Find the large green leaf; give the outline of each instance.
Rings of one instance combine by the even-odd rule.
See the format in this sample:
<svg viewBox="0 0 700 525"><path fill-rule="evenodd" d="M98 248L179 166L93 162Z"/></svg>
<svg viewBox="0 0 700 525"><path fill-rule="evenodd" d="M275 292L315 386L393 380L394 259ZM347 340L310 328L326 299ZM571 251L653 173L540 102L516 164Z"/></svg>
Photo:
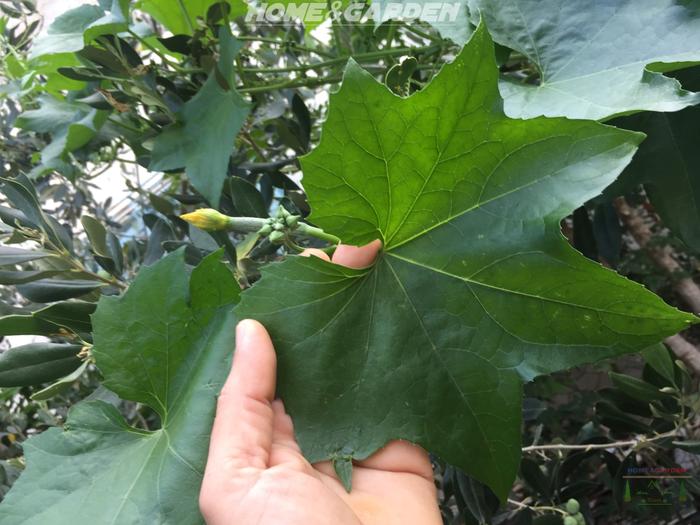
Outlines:
<svg viewBox="0 0 700 525"><path fill-rule="evenodd" d="M0 507L3 525L20 524L40 524L153 523L186 524L201 523L197 502L217 393L226 373L226 363L233 349L234 321L230 305L237 300L239 289L229 270L219 262L220 252L209 256L187 277L183 251L178 251L152 266L143 269L122 298L103 298L94 316L94 357L105 378L104 385L124 398L148 404L159 413L162 429L149 432L129 427L114 406L100 401L85 401L72 408L64 429L51 429L23 444L27 459L27 468Z"/></svg>
<svg viewBox="0 0 700 525"><path fill-rule="evenodd" d="M270 329L280 360L278 391L292 415L300 445L310 459L366 457L391 439L402 438L416 442L490 486L503 498L511 486L520 458L521 383L533 376L643 348L695 322L695 317L670 307L653 294L578 254L560 234L559 219L598 193L617 176L629 160L642 136L593 122L558 119L511 120L503 114L491 39L481 26L461 52L425 89L406 100L395 96L354 63L349 65L340 91L332 95L319 147L301 161L314 222L352 244L382 238L385 247L373 267L355 271L314 258L293 257L263 269L263 279L243 295L238 315L260 319Z"/></svg>
<svg viewBox="0 0 700 525"><path fill-rule="evenodd" d="M181 111L179 122L170 126L155 139L150 170L170 170L184 167L187 175L195 188L213 205L218 205L223 183L227 175L230 155L233 151L235 138L249 112L249 105L234 88L233 62L242 45L232 35L228 26L222 26L219 32L220 54L218 65L197 94L185 104Z"/></svg>
<svg viewBox="0 0 700 525"><path fill-rule="evenodd" d="M501 86L507 114L514 117L530 117L540 115L600 119L641 110L674 111L700 102L700 94L685 92L676 80L666 77L661 73L700 61L700 0L583 0L574 2L567 0L468 0L475 14L479 11L495 41L523 53L538 67L541 79L539 85L529 85L517 82L503 82Z"/></svg>

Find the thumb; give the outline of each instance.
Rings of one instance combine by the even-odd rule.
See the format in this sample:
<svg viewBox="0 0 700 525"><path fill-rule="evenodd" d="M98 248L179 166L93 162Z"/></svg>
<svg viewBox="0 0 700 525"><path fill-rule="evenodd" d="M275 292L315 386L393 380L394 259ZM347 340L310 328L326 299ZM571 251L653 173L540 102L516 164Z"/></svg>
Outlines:
<svg viewBox="0 0 700 525"><path fill-rule="evenodd" d="M274 397L276 377L276 357L272 343L266 330L261 324L253 320L243 320L238 325L236 331L236 348L231 371L218 399L217 408L210 445L208 465L225 465L239 469L251 467L261 469L267 468L272 441L273 421L274 417L271 404ZM228 470L227 475L236 475Z"/></svg>

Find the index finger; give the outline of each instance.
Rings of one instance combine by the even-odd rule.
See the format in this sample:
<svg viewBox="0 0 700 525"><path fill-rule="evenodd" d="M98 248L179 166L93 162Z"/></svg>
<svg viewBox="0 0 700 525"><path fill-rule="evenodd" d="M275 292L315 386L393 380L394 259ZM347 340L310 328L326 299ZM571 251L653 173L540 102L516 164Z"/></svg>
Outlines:
<svg viewBox="0 0 700 525"><path fill-rule="evenodd" d="M332 257L332 262L348 267L358 269L370 266L376 258L378 253L381 248L382 244L379 238L363 246L355 246L339 244Z"/></svg>

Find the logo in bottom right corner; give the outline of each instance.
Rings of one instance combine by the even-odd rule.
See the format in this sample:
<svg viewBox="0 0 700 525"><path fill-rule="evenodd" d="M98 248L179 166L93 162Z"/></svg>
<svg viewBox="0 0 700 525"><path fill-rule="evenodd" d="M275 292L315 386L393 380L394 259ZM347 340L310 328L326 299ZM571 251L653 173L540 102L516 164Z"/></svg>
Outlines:
<svg viewBox="0 0 700 525"><path fill-rule="evenodd" d="M687 502L688 497L686 484L691 477L688 469L681 467L629 467L623 476L624 482L624 493L623 500L628 503L634 501L641 506L648 506L669 507Z"/></svg>

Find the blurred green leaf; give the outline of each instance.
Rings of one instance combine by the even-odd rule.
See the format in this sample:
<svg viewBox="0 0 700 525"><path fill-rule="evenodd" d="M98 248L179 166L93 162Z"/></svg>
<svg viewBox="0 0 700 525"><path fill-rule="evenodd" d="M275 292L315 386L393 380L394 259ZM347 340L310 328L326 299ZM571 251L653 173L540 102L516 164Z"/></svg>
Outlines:
<svg viewBox="0 0 700 525"><path fill-rule="evenodd" d="M661 392L654 386L642 380L627 375L610 372L609 376L614 386L626 394L633 398L649 402L656 400L664 399L668 398L668 394Z"/></svg>
<svg viewBox="0 0 700 525"><path fill-rule="evenodd" d="M218 205L223 184L228 172L229 159L234 149L234 139L249 112L249 104L232 88L224 89L217 81L213 72L198 93L183 106L179 122L168 127L155 140L149 169L166 171L185 167L185 171L193 186L214 206ZM220 54L218 70L231 86L235 85L233 78L233 62L235 56L241 48L241 44L232 35L227 25L219 30Z"/></svg>
<svg viewBox="0 0 700 525"><path fill-rule="evenodd" d="M64 248L68 251L72 252L72 239L58 221L49 215L44 213L39 203L39 198L31 181L22 174L12 179L6 178L0 178L2 192L9 202L17 208L15 218L21 217L20 223L29 222L27 226L44 232L55 248Z"/></svg>
<svg viewBox="0 0 700 525"><path fill-rule="evenodd" d="M26 111L16 120L16 127L41 133L50 133L51 141L42 151L42 166L34 171L37 175L42 174L44 170L54 168L56 160L65 160L68 153L74 151L83 146L92 139L105 122L110 112L95 109L85 104L59 99L50 95L41 95L38 100L40 109Z"/></svg>
<svg viewBox="0 0 700 525"><path fill-rule="evenodd" d="M50 279L42 279L17 286L18 292L31 301L38 303L45 303L61 301L82 296L105 286L102 282L86 280Z"/></svg>
<svg viewBox="0 0 700 525"><path fill-rule="evenodd" d="M615 125L643 132L648 135L632 161L619 178L605 193L610 198L624 194L643 184L651 202L665 225L695 252L700 252L700 147L700 107L695 106L676 112L664 113L648 112L615 120Z"/></svg>
<svg viewBox="0 0 700 525"><path fill-rule="evenodd" d="M667 380L668 380L670 384L675 384L675 369L673 361L669 353L669 351L663 343L658 343L647 348L641 351L642 356L650 367Z"/></svg>
<svg viewBox="0 0 700 525"><path fill-rule="evenodd" d="M20 264L50 256L52 255L48 252L37 250L30 250L8 246L0 245L0 266L4 266ZM6 285L11 283L2 283Z"/></svg>
<svg viewBox="0 0 700 525"><path fill-rule="evenodd" d="M238 215L242 216L261 217L267 217L268 213L267 208L260 193L254 185L247 181L239 177L233 177L228 178L228 191L230 195L235 209Z"/></svg>
<svg viewBox="0 0 700 525"><path fill-rule="evenodd" d="M48 343L34 343L10 348L0 354L0 387L29 386L55 380L73 371L80 366L81 360L76 356L81 350L81 345Z"/></svg>
<svg viewBox="0 0 700 525"><path fill-rule="evenodd" d="M599 418L601 423L607 426L615 433L646 433L649 429L649 424L630 415L611 403L603 401L596 403L595 407L596 413Z"/></svg>
<svg viewBox="0 0 700 525"><path fill-rule="evenodd" d="M86 361L79 365L80 366L70 373L52 384L41 390L34 393L31 397L32 400L37 401L43 401L49 399L63 391L69 387L84 373L90 363Z"/></svg>
<svg viewBox="0 0 700 525"><path fill-rule="evenodd" d="M687 440L685 441L673 441L672 444L678 448L694 454L700 454L700 440Z"/></svg>
<svg viewBox="0 0 700 525"><path fill-rule="evenodd" d="M488 493L488 489L482 484L470 476L469 476L458 470L456 477L458 487L466 508L476 520L477 523L482 524L491 523L494 511L498 506L498 501L494 496ZM488 498L489 494L492 500L496 500L495 505L489 505Z"/></svg>
<svg viewBox="0 0 700 525"><path fill-rule="evenodd" d="M166 216L173 215L175 214L175 209L173 203L168 199L160 196L150 192L149 191L148 196L149 200L154 209L160 213Z"/></svg>
<svg viewBox="0 0 700 525"><path fill-rule="evenodd" d="M90 242L95 259L101 267L110 273L117 276L123 271L123 258L121 250L121 246L117 237L112 233L107 231L100 221L89 215L85 215L81 217L81 221Z"/></svg>
<svg viewBox="0 0 700 525"><path fill-rule="evenodd" d="M106 257L109 257L109 253L106 242L107 233L102 223L90 215L82 215L81 221L95 254Z"/></svg>
<svg viewBox="0 0 700 525"><path fill-rule="evenodd" d="M28 283L40 279L50 278L63 272L60 270L31 270L27 271L0 271L0 284L5 285L14 285Z"/></svg>
<svg viewBox="0 0 700 525"><path fill-rule="evenodd" d="M39 57L45 55L63 54L79 51L88 43L100 35L124 31L128 30L128 8L129 0L114 0L108 12L99 6L86 4L70 10L57 17L47 30L46 34L36 40L31 49L31 58Z"/></svg>
<svg viewBox="0 0 700 525"><path fill-rule="evenodd" d="M387 71L385 78L385 83L392 91L401 96L407 96L410 92L410 87L409 82L417 67L417 61L414 57L410 57L403 60L400 64L396 64Z"/></svg>
<svg viewBox="0 0 700 525"><path fill-rule="evenodd" d="M219 2L216 0L179 0L175 2L171 0L140 0L136 2L136 7L152 16L175 35L186 34L192 34L198 18L205 20L209 7ZM231 19L247 14L247 3L243 0L227 0L231 8L229 15Z"/></svg>
<svg viewBox="0 0 700 525"><path fill-rule="evenodd" d="M23 335L43 335L48 336L58 334L62 331L72 331L78 333L88 333L91 329L90 315L94 312L97 304L81 301L65 301L67 302L56 303L28 314L17 314L0 317L0 336Z"/></svg>
<svg viewBox="0 0 700 525"><path fill-rule="evenodd" d="M525 482L540 495L547 498L551 495L550 481L541 469L538 463L530 458L525 457L521 460L520 471L521 475Z"/></svg>

